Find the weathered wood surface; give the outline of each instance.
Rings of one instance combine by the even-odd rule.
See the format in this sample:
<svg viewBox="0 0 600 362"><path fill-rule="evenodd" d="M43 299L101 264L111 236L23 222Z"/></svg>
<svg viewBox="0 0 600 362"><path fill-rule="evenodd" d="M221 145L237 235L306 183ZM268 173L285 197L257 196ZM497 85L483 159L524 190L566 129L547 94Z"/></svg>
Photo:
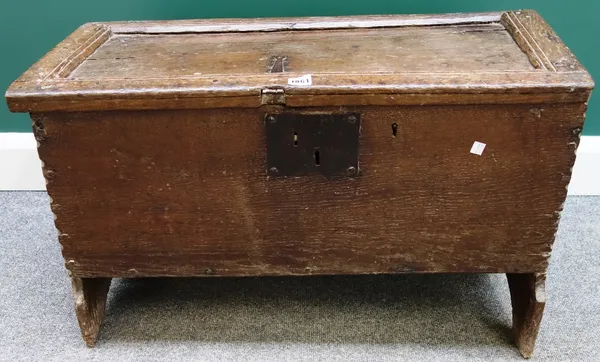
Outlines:
<svg viewBox="0 0 600 362"><path fill-rule="evenodd" d="M75 31L37 62L16 80L12 87L19 88L25 85L31 87L35 85L39 85L49 78L54 77L64 64L71 60L78 59L79 64L90 53L84 49L94 48L102 44L94 41L98 39L107 40L111 33L109 27L105 25L96 23L85 24ZM7 96L10 96L10 88Z"/></svg>
<svg viewBox="0 0 600 362"><path fill-rule="evenodd" d="M493 103L493 96L497 94L500 103L586 102L589 97L593 83L589 83L587 73L554 73L538 72L526 73L513 73L477 75L472 73L446 74L409 73L400 75L358 75L350 77L341 74L337 75L313 76L313 82L319 84L312 87L285 87L288 75L281 75L266 79L262 76L243 78L219 78L219 83L228 85L218 88L211 79L196 79L152 80L136 81L136 90L129 89L131 81L66 81L49 83L47 90L56 92L50 97L43 91L18 91L19 84L12 84L13 92L8 95L8 103L11 111L32 112L101 110L192 109L239 107L257 107L261 105L261 91L269 88L285 89L286 96L302 95L331 97L336 100L336 105L353 106L357 101L362 105L382 105L439 104L467 104L480 103L487 98L484 103ZM307 102L299 102L291 106L310 106ZM337 98L338 94L355 96L341 99ZM322 100L314 105L324 105Z"/></svg>
<svg viewBox="0 0 600 362"><path fill-rule="evenodd" d="M357 16L311 17L304 17L229 19L202 19L184 20L109 22L104 24L109 25L114 32L126 34L134 33L151 34L206 33L241 32L268 32L292 30L312 30L350 28L375 28L421 26L485 23L500 22L501 12L485 12L481 13L420 14L369 15Z"/></svg>
<svg viewBox="0 0 600 362"><path fill-rule="evenodd" d="M513 310L513 328L517 346L523 357L530 358L533 353L546 301L545 283L546 279L546 275L542 273L536 273L534 274L507 274Z"/></svg>
<svg viewBox="0 0 600 362"><path fill-rule="evenodd" d="M97 340L101 327L104 318L107 296L111 282L111 278L86 278L72 277L72 283L75 306L75 310L83 339L89 347L93 347Z"/></svg>
<svg viewBox="0 0 600 362"><path fill-rule="evenodd" d="M464 72L530 71L534 69L529 60L502 25L498 23L399 28L298 31L275 32L235 33L197 34L117 35L107 41L81 63L79 67L69 75L70 79L83 80L169 78L204 76L266 74L272 56L287 56L286 72L314 74L341 73L350 77L354 74L416 72L445 73Z"/></svg>
<svg viewBox="0 0 600 362"><path fill-rule="evenodd" d="M359 149L360 177L330 179L306 177L279 180L266 178L264 126L260 110L250 109L85 113L52 113L35 115L35 127L58 229L67 265L76 276L229 275L343 274L413 272L545 272L575 154L585 110L585 104L507 105L349 108L364 115ZM482 157L468 153L474 140L488 144ZM397 137L392 136L391 123L398 124ZM327 108L297 111L335 111Z"/></svg>
<svg viewBox="0 0 600 362"><path fill-rule="evenodd" d="M477 102L481 94L537 94L543 102L552 101L559 92L569 101L579 101L589 95L593 82L581 65L537 13L530 11L491 14L408 16L374 16L341 18L259 19L252 20L156 22L89 24L82 27L40 61L12 85L7 93L9 109L22 112L83 111L114 109L216 108L225 107L256 107L261 105L260 94L266 88L285 89L286 94L334 95L343 94L364 95L362 105L407 104L415 97L389 98L389 94L459 94L462 103ZM289 87L286 79L305 73L313 74L313 85L309 87ZM280 73L268 73L269 58L283 55L288 59L287 69ZM345 106L354 105L355 99L348 98Z"/></svg>
<svg viewBox="0 0 600 362"><path fill-rule="evenodd" d="M517 43L529 57L531 62L538 67L557 72L563 72L586 71L583 67L577 60L575 56L537 12L531 11L517 11L515 12L507 12L501 15L501 22L513 37Z"/></svg>

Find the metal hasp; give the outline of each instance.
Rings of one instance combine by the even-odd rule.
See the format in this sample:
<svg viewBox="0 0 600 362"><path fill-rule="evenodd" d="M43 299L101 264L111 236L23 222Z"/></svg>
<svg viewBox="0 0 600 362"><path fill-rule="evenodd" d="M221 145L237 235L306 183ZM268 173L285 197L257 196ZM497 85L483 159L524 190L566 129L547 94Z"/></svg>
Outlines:
<svg viewBox="0 0 600 362"><path fill-rule="evenodd" d="M264 115L267 149L267 175L276 177L314 175L355 177L359 175L358 153L359 139L361 124L361 115L357 113L338 113L334 114L326 113L276 113Z"/></svg>

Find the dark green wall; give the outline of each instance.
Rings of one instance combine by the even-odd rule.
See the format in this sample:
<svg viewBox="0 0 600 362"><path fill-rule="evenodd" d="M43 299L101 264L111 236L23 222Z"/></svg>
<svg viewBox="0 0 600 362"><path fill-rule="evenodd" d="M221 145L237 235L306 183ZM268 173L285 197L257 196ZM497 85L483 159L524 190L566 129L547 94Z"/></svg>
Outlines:
<svg viewBox="0 0 600 362"><path fill-rule="evenodd" d="M573 0L569 1L547 0L442 0L438 1L416 0L307 0L300 1L270 0L187 1L167 0L111 0L95 1L73 0L1 0L0 9L0 89L5 90L11 82L61 40L83 23L93 21L128 20L184 19L197 18L297 16L372 14L468 12L520 9L535 9L544 17L592 74L595 79L600 79L600 0ZM27 115L9 113L4 102L0 102L0 132L30 132L30 124ZM593 97L588 113L588 119L584 131L585 135L600 135L600 96Z"/></svg>

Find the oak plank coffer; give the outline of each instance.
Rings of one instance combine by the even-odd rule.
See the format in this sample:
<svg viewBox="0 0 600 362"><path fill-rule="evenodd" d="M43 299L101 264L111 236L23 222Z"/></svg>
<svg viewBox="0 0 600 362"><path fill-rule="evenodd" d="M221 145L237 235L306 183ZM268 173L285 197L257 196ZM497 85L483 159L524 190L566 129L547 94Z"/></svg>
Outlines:
<svg viewBox="0 0 600 362"><path fill-rule="evenodd" d="M5 93L10 110L30 113L64 258L73 283L77 315L85 342L91 346L97 340L111 278L170 276L235 276L406 273L506 273L511 293L516 344L526 358L532 353L545 302L545 277L593 82L587 72L536 11L469 14L95 23L83 25L22 75Z"/></svg>

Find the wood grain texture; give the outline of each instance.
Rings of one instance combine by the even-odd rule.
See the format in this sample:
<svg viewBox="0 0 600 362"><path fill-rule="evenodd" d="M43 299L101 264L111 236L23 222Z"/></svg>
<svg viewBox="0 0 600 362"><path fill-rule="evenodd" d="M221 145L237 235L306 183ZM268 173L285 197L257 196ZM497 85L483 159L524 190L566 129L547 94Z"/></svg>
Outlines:
<svg viewBox="0 0 600 362"><path fill-rule="evenodd" d="M81 60L90 53L83 50L89 49L91 44L100 45L94 40L99 39L108 39L110 34L110 28L103 24L95 23L90 23L83 25L75 31L31 67L15 81L14 86L34 87L55 74L64 65L76 58Z"/></svg>
<svg viewBox="0 0 600 362"><path fill-rule="evenodd" d="M111 278L84 278L72 277L72 281L73 293L75 301L75 310L83 339L88 347L93 347L97 340L101 327L104 318L107 296L111 282Z"/></svg>
<svg viewBox="0 0 600 362"><path fill-rule="evenodd" d="M367 29L263 32L243 33L190 34L122 35L114 36L100 47L69 75L70 79L93 80L133 78L137 79L206 76L265 74L271 59L276 56L287 56L286 71L307 74L340 73L350 76L354 74L415 72L446 73L459 72L530 71L534 68L501 23L480 25L474 24L422 27Z"/></svg>
<svg viewBox="0 0 600 362"><path fill-rule="evenodd" d="M553 71L560 72L567 72L580 71L584 70L583 66L578 62L575 56L537 12L529 10L524 11L505 12L501 17L501 22L511 33L516 42L522 47L534 65Z"/></svg>
<svg viewBox="0 0 600 362"><path fill-rule="evenodd" d="M504 94L515 102L528 102L522 95L531 96L541 103L587 100L594 84L587 73L516 72L512 73L488 73L484 75L471 73L441 74L414 73L382 75L355 75L351 77L341 74L313 75L313 87L287 86L287 78L295 74L258 76L218 78L216 83L211 79L154 79L129 81L109 80L103 82L89 81L56 81L45 85L45 89L28 90L26 86L13 85L7 96L7 102L11 111L28 112L105 110L114 109L122 110L165 109L194 109L260 106L263 89L283 89L286 95L330 95L337 100L335 105L353 106L358 96L365 96L360 102L364 105L398 105L415 104L415 98L428 99L427 104L442 104L450 98L455 103L466 104L479 103L481 99L493 95ZM340 95L356 95L343 99L343 103L336 97ZM450 94L446 99L431 95ZM311 106L304 103L296 106Z"/></svg>
<svg viewBox="0 0 600 362"><path fill-rule="evenodd" d="M424 272L545 272L575 155L584 116L585 104L568 104L395 107L375 107L296 109L303 112L357 111L363 115L359 154L360 176L356 178L305 177L269 180L266 175L263 111L276 112L278 108L162 111L36 114L34 126L54 211L68 268L77 276L228 275L284 275ZM468 153L474 140L488 144L482 157ZM391 123L398 123L397 137L392 137Z"/></svg>
<svg viewBox="0 0 600 362"><path fill-rule="evenodd" d="M350 94L328 95L294 94L286 95L285 104L290 107L323 106L344 106L350 104L357 106L379 105L383 106L404 105L438 105L491 104L505 104L509 105L520 104L566 103L585 102L589 99L590 92L569 92L565 93L541 93L519 94L510 93L496 94L458 94L454 93L418 94Z"/></svg>
<svg viewBox="0 0 600 362"><path fill-rule="evenodd" d="M513 328L517 346L523 357L528 358L532 356L541 322L546 301L545 283L547 275L538 273L532 274L507 274L513 310Z"/></svg>
<svg viewBox="0 0 600 362"><path fill-rule="evenodd" d="M128 34L134 33L149 34L207 33L240 32L266 32L296 30L312 30L350 28L374 28L420 26L487 23L498 22L501 16L499 12L479 13L423 14L368 15L356 16L310 17L264 18L244 19L206 19L184 20L112 22L104 23L117 33Z"/></svg>
<svg viewBox="0 0 600 362"><path fill-rule="evenodd" d="M10 110L21 112L168 109L195 109L229 107L217 98L226 97L230 107L260 106L261 91L278 87L290 95L298 94L327 95L351 94L364 95L361 105L402 105L414 97L402 97L394 104L388 94L417 94L446 93L473 94L473 97L457 97L465 104L478 103L482 94L521 94L574 93L576 98L586 98L593 86L593 81L564 45L534 11L516 13L458 14L419 16L377 16L338 18L256 19L90 24L83 26L8 88L6 96ZM314 85L308 87L287 86L287 78L312 72ZM268 73L269 58L286 55L286 72ZM346 106L354 105L355 98L343 98ZM552 101L553 94L539 102Z"/></svg>

